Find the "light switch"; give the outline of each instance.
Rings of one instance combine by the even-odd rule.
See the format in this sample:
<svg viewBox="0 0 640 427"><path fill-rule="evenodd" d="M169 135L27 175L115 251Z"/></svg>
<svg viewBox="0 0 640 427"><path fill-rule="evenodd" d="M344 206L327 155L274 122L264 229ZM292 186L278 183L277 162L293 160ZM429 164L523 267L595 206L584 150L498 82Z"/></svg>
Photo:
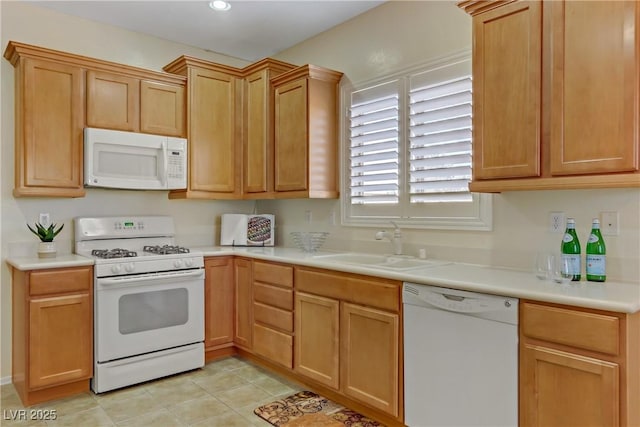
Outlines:
<svg viewBox="0 0 640 427"><path fill-rule="evenodd" d="M618 212L600 212L601 233L604 235L619 235L619 216Z"/></svg>

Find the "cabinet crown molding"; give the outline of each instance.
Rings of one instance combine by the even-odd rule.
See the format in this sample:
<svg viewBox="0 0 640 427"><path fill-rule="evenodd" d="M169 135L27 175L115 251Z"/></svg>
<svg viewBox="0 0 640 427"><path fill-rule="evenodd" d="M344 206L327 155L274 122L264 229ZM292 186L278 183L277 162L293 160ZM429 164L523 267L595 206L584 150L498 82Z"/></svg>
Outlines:
<svg viewBox="0 0 640 427"><path fill-rule="evenodd" d="M286 72L293 69L297 67L297 65L292 64L281 61L271 58L265 58L257 62L251 64L243 68L242 71L243 75L246 76L267 69L281 73Z"/></svg>
<svg viewBox="0 0 640 427"><path fill-rule="evenodd" d="M343 74L343 73L318 66L309 64L306 64L272 78L271 83L276 86L305 77L332 82L339 82Z"/></svg>
<svg viewBox="0 0 640 427"><path fill-rule="evenodd" d="M23 57L39 59L73 65L92 70L103 71L144 79L150 79L161 82L180 85L185 85L187 79L182 76L125 65L113 62L46 48L14 41L9 41L3 56L15 67L19 59Z"/></svg>
<svg viewBox="0 0 640 427"><path fill-rule="evenodd" d="M185 55L182 55L162 68L165 72L183 75L186 75L188 68L195 67L229 74L235 77L242 77L243 75L242 70L238 68L201 59Z"/></svg>
<svg viewBox="0 0 640 427"><path fill-rule="evenodd" d="M517 0L464 0L458 2L457 6L462 9L467 13L472 16L488 11L512 2Z"/></svg>

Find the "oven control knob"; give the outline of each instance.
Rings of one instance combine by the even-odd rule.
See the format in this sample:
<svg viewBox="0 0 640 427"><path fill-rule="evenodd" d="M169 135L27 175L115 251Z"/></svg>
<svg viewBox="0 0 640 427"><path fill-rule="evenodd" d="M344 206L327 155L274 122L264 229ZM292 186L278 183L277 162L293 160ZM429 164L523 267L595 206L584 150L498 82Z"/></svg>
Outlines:
<svg viewBox="0 0 640 427"><path fill-rule="evenodd" d="M119 274L121 271L121 265L119 264L113 264L111 268L112 273L117 274Z"/></svg>
<svg viewBox="0 0 640 427"><path fill-rule="evenodd" d="M193 259L186 258L184 262L185 262L185 266L188 267L192 267L193 265Z"/></svg>
<svg viewBox="0 0 640 427"><path fill-rule="evenodd" d="M125 265L125 270L130 273L134 271L134 265L133 263L129 263Z"/></svg>
<svg viewBox="0 0 640 427"><path fill-rule="evenodd" d="M178 259L176 260L175 260L173 264L175 268L181 268L183 263L182 264L182 260Z"/></svg>

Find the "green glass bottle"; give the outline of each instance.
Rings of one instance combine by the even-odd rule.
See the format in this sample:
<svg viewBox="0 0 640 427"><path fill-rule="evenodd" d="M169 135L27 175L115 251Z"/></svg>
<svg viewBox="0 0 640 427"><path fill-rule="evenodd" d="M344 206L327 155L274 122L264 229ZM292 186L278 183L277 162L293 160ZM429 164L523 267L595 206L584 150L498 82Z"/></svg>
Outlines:
<svg viewBox="0 0 640 427"><path fill-rule="evenodd" d="M567 218L566 228L561 245L561 252L563 259L569 259L569 269L572 276L572 281L580 281L581 277L581 249L578 237L577 236L575 228L575 220L572 218Z"/></svg>
<svg viewBox="0 0 640 427"><path fill-rule="evenodd" d="M586 248L586 273L588 281L603 282L606 280L606 247L600 231L600 223L598 219L593 219L592 228Z"/></svg>

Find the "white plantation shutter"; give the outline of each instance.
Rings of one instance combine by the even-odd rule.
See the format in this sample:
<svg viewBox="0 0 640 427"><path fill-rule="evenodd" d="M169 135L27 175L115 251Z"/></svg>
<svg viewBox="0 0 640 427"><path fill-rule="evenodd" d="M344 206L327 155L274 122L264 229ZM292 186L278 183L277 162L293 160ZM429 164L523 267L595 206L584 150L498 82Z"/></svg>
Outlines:
<svg viewBox="0 0 640 427"><path fill-rule="evenodd" d="M344 129L346 137L343 145L344 165L343 174L342 223L346 225L387 227L391 219L402 227L415 228L490 230L492 220L491 195L471 193L469 189L472 167L472 108L471 59L468 51L431 62L354 88L346 86L343 93L346 117Z"/></svg>
<svg viewBox="0 0 640 427"><path fill-rule="evenodd" d="M351 204L355 205L378 204L397 204L399 200L399 97L396 89L398 81L393 81L351 93L349 152L350 164L350 196Z"/></svg>
<svg viewBox="0 0 640 427"><path fill-rule="evenodd" d="M472 197L467 184L471 179L471 76L436 83L427 87L412 88L409 93L410 110L409 139L409 194L411 203L454 202L472 202Z"/></svg>

